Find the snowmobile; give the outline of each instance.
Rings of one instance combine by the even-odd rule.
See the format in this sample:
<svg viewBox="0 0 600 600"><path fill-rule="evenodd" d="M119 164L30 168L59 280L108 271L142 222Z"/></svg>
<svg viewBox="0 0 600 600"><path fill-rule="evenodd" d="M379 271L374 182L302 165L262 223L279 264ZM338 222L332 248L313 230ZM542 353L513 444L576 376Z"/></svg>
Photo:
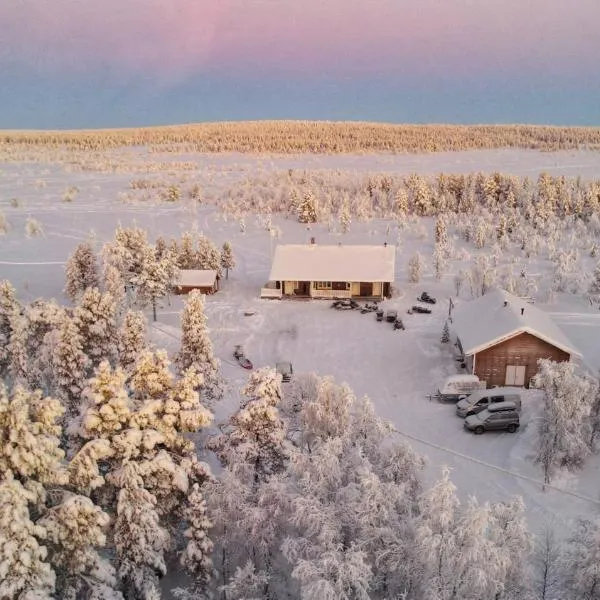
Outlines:
<svg viewBox="0 0 600 600"><path fill-rule="evenodd" d="M246 369L251 370L253 366L252 362L245 356L243 351L241 345L236 345L233 354L234 357L240 365L242 367Z"/></svg>
<svg viewBox="0 0 600 600"><path fill-rule="evenodd" d="M422 302L431 304L435 304L437 299L433 297L428 294L428 293L424 291L417 299Z"/></svg>

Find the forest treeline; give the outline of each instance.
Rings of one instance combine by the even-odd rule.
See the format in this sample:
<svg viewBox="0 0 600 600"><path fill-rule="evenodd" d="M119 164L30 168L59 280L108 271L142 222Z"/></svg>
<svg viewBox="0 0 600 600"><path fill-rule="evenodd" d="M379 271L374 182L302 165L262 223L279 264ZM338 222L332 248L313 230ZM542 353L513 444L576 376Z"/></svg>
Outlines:
<svg viewBox="0 0 600 600"><path fill-rule="evenodd" d="M77 150L101 150L120 147L145 146L163 151L230 152L255 153L336 153L418 153L477 149L518 148L548 151L576 149L600 149L600 128L521 125L414 125L358 122L286 121L246 121L190 124L171 126L94 130L36 131L0 131L0 150L7 146L66 148Z"/></svg>

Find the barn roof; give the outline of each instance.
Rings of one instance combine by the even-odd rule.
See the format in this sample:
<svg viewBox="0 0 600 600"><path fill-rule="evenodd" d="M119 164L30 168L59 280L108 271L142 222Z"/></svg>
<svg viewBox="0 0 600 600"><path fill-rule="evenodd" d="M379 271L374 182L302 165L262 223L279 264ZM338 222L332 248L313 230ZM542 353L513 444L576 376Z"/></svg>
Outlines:
<svg viewBox="0 0 600 600"><path fill-rule="evenodd" d="M217 270L187 270L179 270L175 283L176 286L181 287L210 287L214 285L217 274Z"/></svg>
<svg viewBox="0 0 600 600"><path fill-rule="evenodd" d="M270 275L270 281L329 281L352 282L393 282L395 278L395 247L380 245L330 245L307 244L303 245L280 245L276 247Z"/></svg>
<svg viewBox="0 0 600 600"><path fill-rule="evenodd" d="M465 355L472 355L522 333L528 333L570 354L581 356L581 354L548 314L531 304L503 290L496 289L481 297L469 302L462 303L453 310L452 317L453 326L459 338Z"/></svg>

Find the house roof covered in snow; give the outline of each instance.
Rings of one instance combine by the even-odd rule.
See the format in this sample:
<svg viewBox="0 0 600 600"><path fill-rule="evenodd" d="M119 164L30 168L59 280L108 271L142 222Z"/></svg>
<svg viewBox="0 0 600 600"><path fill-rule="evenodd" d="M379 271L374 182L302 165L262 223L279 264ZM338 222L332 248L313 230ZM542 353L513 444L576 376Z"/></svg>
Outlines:
<svg viewBox="0 0 600 600"><path fill-rule="evenodd" d="M465 355L471 355L486 349L522 333L528 333L570 354L581 356L581 354L548 314L526 301L498 288L481 297L469 302L462 303L453 310L452 317L453 326L459 338Z"/></svg>
<svg viewBox="0 0 600 600"><path fill-rule="evenodd" d="M395 247L390 245L330 245L307 244L303 245L280 245L276 247L270 275L270 281L328 281L351 282L393 282L395 278Z"/></svg>
<svg viewBox="0 0 600 600"><path fill-rule="evenodd" d="M210 287L214 285L217 274L217 270L179 270L175 283L176 286L181 287Z"/></svg>

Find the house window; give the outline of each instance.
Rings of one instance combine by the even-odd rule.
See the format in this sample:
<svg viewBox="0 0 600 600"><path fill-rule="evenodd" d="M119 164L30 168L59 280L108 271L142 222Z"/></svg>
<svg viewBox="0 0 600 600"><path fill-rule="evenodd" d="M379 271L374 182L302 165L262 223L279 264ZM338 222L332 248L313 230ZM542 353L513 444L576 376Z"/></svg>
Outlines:
<svg viewBox="0 0 600 600"><path fill-rule="evenodd" d="M332 282L318 281L314 283L314 289L319 290L331 290L332 288Z"/></svg>
<svg viewBox="0 0 600 600"><path fill-rule="evenodd" d="M342 290L350 290L352 285L348 282L332 282L332 289L337 291Z"/></svg>

